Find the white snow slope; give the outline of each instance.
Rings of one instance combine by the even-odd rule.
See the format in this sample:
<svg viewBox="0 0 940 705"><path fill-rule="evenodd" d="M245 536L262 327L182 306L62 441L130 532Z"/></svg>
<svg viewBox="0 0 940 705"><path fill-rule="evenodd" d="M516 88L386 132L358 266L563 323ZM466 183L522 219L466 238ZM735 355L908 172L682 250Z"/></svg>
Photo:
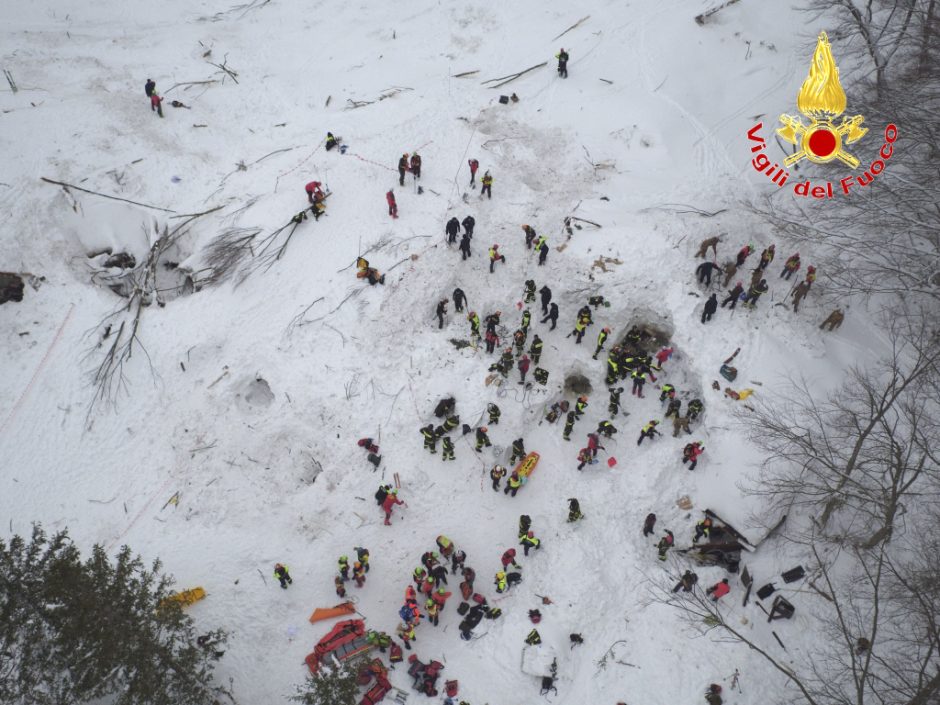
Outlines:
<svg viewBox="0 0 940 705"><path fill-rule="evenodd" d="M557 703L697 704L706 685L742 671L742 692L726 691L726 702L744 705L788 698L784 680L744 648L690 636L671 610L650 601L650 584L671 583L688 565L678 554L662 565L639 529L649 510L687 546L700 510L710 506L746 525L753 509L737 487L761 460L731 418L735 403L709 388L723 359L740 346L738 387L772 395L789 371L826 383L876 345L880 335L851 317L837 334L820 336L822 279L799 314L777 305L789 289L776 276L789 247L778 240L770 292L753 312L723 310L703 329L692 255L700 239L723 231L722 262L750 241L761 251L773 238L734 204L738 196L766 193L768 183L749 168L746 133L760 114L769 123L793 106L819 27L785 4L748 0L721 11L703 28L692 19L712 2L586 0L581 3L303 2L98 2L1 0L0 52L20 91L0 93L1 270L30 272L47 280L19 303L0 306L0 482L0 521L4 532L28 533L31 522L68 529L80 546L128 544L148 559L160 557L181 587L203 585L209 597L189 610L201 628L225 627L234 637L217 673L242 703L279 702L305 677L304 657L330 626L306 621L313 608L337 603L332 580L338 556L368 546L373 564L364 589L349 588L370 627L392 631L412 569L441 532L466 551L486 595L522 512L530 514L544 548L523 561L524 583L498 600L504 617L482 623L473 642L460 641L453 597L438 628L421 625L416 646L421 659L441 659L471 704L519 705L538 701L538 679L520 672L521 652L536 594L553 598L538 631L560 654ZM194 222L177 255L184 267L203 268L202 247L233 224L272 232L307 204L302 186L315 178L331 188L327 217L303 223L275 265L145 310L123 391L112 406L95 406L91 375L102 359L100 322L125 301L92 281L89 254L108 246L142 256L173 215L223 208ZM624 411L600 464L577 473L575 456L607 409L603 356L590 359L598 329L609 324L617 337L641 320L671 329L676 352L663 378L708 407L694 434L708 448L695 473L679 464L683 439L664 438L635 447L640 425L663 414L653 384L642 401L624 394ZM439 332L433 305L460 285L481 317L499 308L510 334L518 324L523 281L550 285L562 312L556 332L536 321L550 383L523 393L515 372L503 388L483 384L493 356L447 342L468 336L467 322L452 311ZM480 455L461 437L453 464L422 452L419 432L444 394L455 395L462 422L477 424L490 400L502 407L503 419L489 430L495 447ZM569 373L585 374L596 391L570 442L541 419ZM531 481L514 500L491 490L487 474L518 435L543 457ZM724 609L784 659L757 607L742 608L738 576ZM446 219L470 213L477 219L472 258L464 263L442 235ZM564 337L592 292L611 298L580 347ZM386 528L371 495L397 471L406 503ZM762 584L793 564L777 544L745 559ZM396 159L419 148L425 162L422 194L397 184ZM804 611L774 628L792 650L812 634L813 624ZM466 188L470 156L496 177L491 201ZM549 237L551 252L544 268L523 247L523 222ZM176 212L167 213L41 183L41 175ZM364 253L388 277L384 286L371 287L354 277L356 255ZM378 439L385 462L375 474L355 442L365 435ZM154 116L141 89L150 76L166 99L164 120ZM480 84L544 61L549 64L496 91ZM571 214L601 223L564 240L562 217ZM270 575L276 560L290 565L294 586L282 592ZM558 78L552 57L561 45L570 50L569 79ZM488 274L485 248L499 242L507 262ZM578 496L587 519L567 525L566 498ZM327 129L345 138L348 154L322 150ZM389 220L383 195L393 187L401 218ZM702 585L725 576L721 568L702 568ZM570 632L582 632L586 644L569 651ZM515 91L521 101L501 106L496 97ZM558 40L551 39L586 15L590 18ZM675 504L685 494L695 503L690 513ZM231 67L238 83L207 61ZM401 666L392 682L409 689Z"/></svg>

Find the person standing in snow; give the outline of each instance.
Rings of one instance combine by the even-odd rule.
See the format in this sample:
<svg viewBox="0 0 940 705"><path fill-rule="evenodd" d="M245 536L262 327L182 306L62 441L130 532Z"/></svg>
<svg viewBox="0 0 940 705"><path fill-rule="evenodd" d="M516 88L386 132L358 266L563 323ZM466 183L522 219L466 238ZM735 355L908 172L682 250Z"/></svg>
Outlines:
<svg viewBox="0 0 940 705"><path fill-rule="evenodd" d="M541 354L542 354L543 342L536 333L533 338L529 351L533 364L538 366Z"/></svg>
<svg viewBox="0 0 940 705"><path fill-rule="evenodd" d="M567 521L569 523L581 520L584 516L581 511L579 502L577 498L568 498L568 507L569 511Z"/></svg>
<svg viewBox="0 0 940 705"><path fill-rule="evenodd" d="M557 304L553 302L550 305L548 314L540 322L544 324L547 321L551 320L551 326L550 330L555 330L559 313Z"/></svg>
<svg viewBox="0 0 940 705"><path fill-rule="evenodd" d="M752 244L748 244L741 249L737 255L735 263L737 267L741 267L745 262L747 258L753 250Z"/></svg>
<svg viewBox="0 0 940 705"><path fill-rule="evenodd" d="M416 179L421 179L421 167L422 163L420 155L416 152L411 156L410 163L410 169Z"/></svg>
<svg viewBox="0 0 940 705"><path fill-rule="evenodd" d="M681 416L677 413L673 419L673 424L674 428L673 437L678 437L681 430L685 431L687 435L692 435L689 427L690 415Z"/></svg>
<svg viewBox="0 0 940 705"><path fill-rule="evenodd" d="M773 260L775 255L775 245L773 244L763 250L760 259L758 266L762 271L766 269Z"/></svg>
<svg viewBox="0 0 940 705"><path fill-rule="evenodd" d="M543 238L541 244L538 249L539 255L538 265L540 266L545 264L547 257L549 249L547 243Z"/></svg>
<svg viewBox="0 0 940 705"><path fill-rule="evenodd" d="M475 449L478 453L482 452L482 447L491 447L492 444L487 434L488 428L485 426L481 426L476 429L476 444Z"/></svg>
<svg viewBox="0 0 940 705"><path fill-rule="evenodd" d="M470 334L472 338L480 338L480 320L478 315L474 311L470 311L467 316L467 320L470 324L471 329Z"/></svg>
<svg viewBox="0 0 940 705"><path fill-rule="evenodd" d="M524 439L521 437L514 440L511 447L512 453L509 463L514 464L517 460L522 461L526 456L526 451L524 445Z"/></svg>
<svg viewBox="0 0 940 705"><path fill-rule="evenodd" d="M623 387L619 387L610 389L609 414L612 417L618 416L620 409L620 396L624 390Z"/></svg>
<svg viewBox="0 0 940 705"><path fill-rule="evenodd" d="M761 295L767 292L769 287L768 286L765 279L760 279L759 283L755 286L751 287L744 302L744 305L753 309L758 301Z"/></svg>
<svg viewBox="0 0 940 705"><path fill-rule="evenodd" d="M338 141L332 133L328 131L325 141L325 150L329 151L336 147L338 143Z"/></svg>
<svg viewBox="0 0 940 705"><path fill-rule="evenodd" d="M688 469L691 471L695 469L698 459L703 453L705 449L701 442L696 441L688 444L684 447L682 462L684 464L689 462L690 464Z"/></svg>
<svg viewBox="0 0 940 705"><path fill-rule="evenodd" d="M459 249L462 254L462 262L471 256L470 245L470 236L464 234L461 239Z"/></svg>
<svg viewBox="0 0 940 705"><path fill-rule="evenodd" d="M548 306L551 301L552 297L552 293L550 289L547 285L544 285L539 291L541 302L542 312L543 316L548 314Z"/></svg>
<svg viewBox="0 0 940 705"><path fill-rule="evenodd" d="M529 550L532 549L539 550L541 542L540 539L536 538L533 531L529 530L520 538L520 544L523 548L525 557L529 556Z"/></svg>
<svg viewBox="0 0 940 705"><path fill-rule="evenodd" d="M537 237L536 231L528 224L521 225L525 235L525 242L527 250L531 249L533 244Z"/></svg>
<svg viewBox="0 0 940 705"><path fill-rule="evenodd" d="M279 581L281 589L287 589L288 585L293 583L289 571L288 566L277 563L274 569L274 577Z"/></svg>
<svg viewBox="0 0 940 705"><path fill-rule="evenodd" d="M494 425L498 424L501 415L501 411L497 405L493 403L488 403L487 407L488 421L489 424Z"/></svg>
<svg viewBox="0 0 940 705"><path fill-rule="evenodd" d="M456 239L460 229L460 223L456 217L452 217L445 225L445 232L448 238L448 244L452 244L456 243Z"/></svg>
<svg viewBox="0 0 940 705"><path fill-rule="evenodd" d="M341 555L338 560L338 571L340 575L344 582L349 580L349 568L348 557L345 555Z"/></svg>
<svg viewBox="0 0 940 705"><path fill-rule="evenodd" d="M579 316L575 326L574 330L565 337L569 338L576 335L576 344L580 344L586 331L586 324L583 318Z"/></svg>
<svg viewBox="0 0 940 705"><path fill-rule="evenodd" d="M504 494L510 494L510 496L514 497L523 484L523 480L516 471L513 471L507 480L506 486L504 490Z"/></svg>
<svg viewBox="0 0 940 705"><path fill-rule="evenodd" d="M730 309L734 310L739 299L744 290L741 282L737 282L733 289L729 290L727 298L721 303L721 307L725 307L729 303L731 304Z"/></svg>
<svg viewBox="0 0 940 705"><path fill-rule="evenodd" d="M596 360L598 354L603 348L605 342L609 335L612 330L608 327L604 327L599 333L598 335L596 348L592 358Z"/></svg>
<svg viewBox="0 0 940 705"><path fill-rule="evenodd" d="M444 298L439 301L436 308L436 315L438 319L439 323L439 329L442 329L444 324L444 316L447 312L448 299Z"/></svg>
<svg viewBox="0 0 940 705"><path fill-rule="evenodd" d="M160 118L164 117L162 110L162 104L163 98L161 97L154 91L150 96L152 112L157 112Z"/></svg>
<svg viewBox="0 0 940 705"><path fill-rule="evenodd" d="M518 369L520 373L521 378L519 383L524 385L526 375L530 367L530 361L527 355L523 354L519 360L517 364Z"/></svg>
<svg viewBox="0 0 940 705"><path fill-rule="evenodd" d="M725 277L723 284L724 287L728 287L729 283L734 277L737 273L737 265L733 262L730 261L725 263L724 267L724 271Z"/></svg>
<svg viewBox="0 0 940 705"><path fill-rule="evenodd" d="M668 550L674 546L674 537L672 531L666 530L664 535L660 540L657 546L659 560L666 561Z"/></svg>
<svg viewBox="0 0 940 705"><path fill-rule="evenodd" d="M468 162L471 177L470 180L470 187L474 189L476 184L475 180L475 176L477 171L479 167L479 163L477 159L471 158Z"/></svg>
<svg viewBox="0 0 940 705"><path fill-rule="evenodd" d="M577 417L574 411L569 411L567 415L566 422L563 431L563 440L570 440L570 434L572 430Z"/></svg>
<svg viewBox="0 0 940 705"><path fill-rule="evenodd" d="M694 536L692 540L693 544L697 544L699 540L703 537L707 539L709 538L711 527L712 529L713 523L712 518L707 516L696 524Z"/></svg>
<svg viewBox="0 0 940 705"><path fill-rule="evenodd" d="M786 260L785 264L780 276L788 281L794 273L799 270L801 265L799 252L797 252Z"/></svg>
<svg viewBox="0 0 940 705"><path fill-rule="evenodd" d="M655 513L649 513L646 518L644 522L643 532L643 536L645 537L653 534L656 521L656 517Z"/></svg>
<svg viewBox="0 0 940 705"><path fill-rule="evenodd" d="M701 319L701 323L703 324L711 320L712 316L716 312L718 307L717 295L713 292L704 307Z"/></svg>
<svg viewBox="0 0 940 705"><path fill-rule="evenodd" d="M472 215L468 215L463 219L462 224L465 231L465 235L469 238L472 239L474 232L475 224L475 220Z"/></svg>
<svg viewBox="0 0 940 705"><path fill-rule="evenodd" d="M459 287L454 289L453 295L453 299L455 307L455 312L463 312L466 302L466 298L465 293Z"/></svg>
<svg viewBox="0 0 940 705"><path fill-rule="evenodd" d="M424 444L423 448L430 451L431 454L436 454L436 447L437 435L434 430L433 424L429 424L419 429L424 439Z"/></svg>
<svg viewBox="0 0 940 705"><path fill-rule="evenodd" d="M389 211L389 215L394 219L398 219L398 212L397 205L395 197L393 190L390 189L387 193L386 196Z"/></svg>
<svg viewBox="0 0 940 705"><path fill-rule="evenodd" d="M569 54L562 48L560 48L559 53L554 56L558 61L557 72L561 78L568 78L567 63L569 59Z"/></svg>
<svg viewBox="0 0 940 705"><path fill-rule="evenodd" d="M794 288L792 295L793 301L793 311L796 313L802 300L808 293L811 285L805 281L803 281Z"/></svg>
<svg viewBox="0 0 940 705"><path fill-rule="evenodd" d="M492 481L492 487L494 491L499 491L500 487L499 487L501 479L506 476L507 472L506 468L498 464L493 466L490 472L490 476Z"/></svg>
<svg viewBox="0 0 940 705"><path fill-rule="evenodd" d="M148 78L145 84L145 95L149 98L152 96L155 90L155 83L152 79Z"/></svg>
<svg viewBox="0 0 940 705"><path fill-rule="evenodd" d="M498 250L499 246L498 244L493 244L489 250L489 255L490 265L489 269L490 273L494 273L494 266L497 261L501 261L505 265L505 256L500 254Z"/></svg>
<svg viewBox="0 0 940 705"><path fill-rule="evenodd" d="M400 178L399 180L400 186L404 186L404 182L405 174L409 167L409 156L406 152L405 154L403 154L398 163L398 170Z"/></svg>
<svg viewBox="0 0 940 705"><path fill-rule="evenodd" d="M492 353L495 351L495 347L499 344L499 339L495 332L488 328L485 335L485 341L486 349L487 353Z"/></svg>
<svg viewBox="0 0 940 705"><path fill-rule="evenodd" d="M442 440L442 461L455 460L455 452L453 443L449 437L444 437Z"/></svg>
<svg viewBox="0 0 940 705"><path fill-rule="evenodd" d="M357 587L362 588L366 580L365 575L365 570L360 562L356 561L353 565L353 572L352 577L355 582Z"/></svg>
<svg viewBox="0 0 940 705"><path fill-rule="evenodd" d="M368 573L370 568L369 567L369 560L370 554L369 550L363 547L353 547L356 552L358 561L362 564L365 572Z"/></svg>
<svg viewBox="0 0 940 705"><path fill-rule="evenodd" d="M384 525L391 525L390 520L395 505L402 505L405 503L397 497L398 490L394 487L386 497L382 505L382 508L385 513Z"/></svg>
<svg viewBox="0 0 940 705"><path fill-rule="evenodd" d="M487 170L481 179L482 188L481 189L481 199L485 193L490 200L492 196L491 188L494 180L489 171Z"/></svg>
<svg viewBox="0 0 940 705"><path fill-rule="evenodd" d="M591 450L586 447L579 450L577 458L579 462L577 469L578 471L582 471L584 466L591 463L593 460L593 456Z"/></svg>

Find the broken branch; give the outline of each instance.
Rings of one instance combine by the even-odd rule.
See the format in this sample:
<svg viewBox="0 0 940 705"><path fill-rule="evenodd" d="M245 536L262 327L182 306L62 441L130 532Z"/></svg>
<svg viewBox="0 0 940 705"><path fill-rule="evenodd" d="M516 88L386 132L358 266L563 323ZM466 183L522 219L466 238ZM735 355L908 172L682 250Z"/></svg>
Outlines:
<svg viewBox="0 0 940 705"><path fill-rule="evenodd" d="M546 61L514 74L498 78L490 79L481 83L481 85L485 85L489 83L498 82L493 85L489 86L489 88L497 88L517 79L523 75L534 70L545 66L548 62Z"/></svg>
<svg viewBox="0 0 940 705"><path fill-rule="evenodd" d="M590 18L590 15L584 17L564 31L552 39L551 41L555 41L567 33L581 25L585 21Z"/></svg>
<svg viewBox="0 0 940 705"><path fill-rule="evenodd" d="M109 195L87 189L63 182L44 177L40 177L41 180L48 183L61 186L68 191L68 189L74 189L79 191L113 200L125 202L147 208L169 213L176 213L176 211L119 197Z"/></svg>

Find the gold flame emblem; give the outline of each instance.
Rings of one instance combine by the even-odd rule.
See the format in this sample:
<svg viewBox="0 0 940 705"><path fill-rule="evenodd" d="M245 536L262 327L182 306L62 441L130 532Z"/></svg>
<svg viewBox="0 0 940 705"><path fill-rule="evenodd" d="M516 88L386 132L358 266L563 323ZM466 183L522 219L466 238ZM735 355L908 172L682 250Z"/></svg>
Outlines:
<svg viewBox="0 0 940 705"><path fill-rule="evenodd" d="M799 148L797 152L787 157L784 162L788 167L806 158L815 163L823 164L838 159L852 168L859 166L859 160L844 149L843 145L853 144L865 135L869 129L860 126L865 121L863 116L844 117L838 126L832 122L845 112L847 99L839 80L839 74L826 33L822 32L819 36L808 75L798 94L797 105L801 113L811 121L807 126L798 116L782 114L779 119L783 126L775 131L783 139Z"/></svg>

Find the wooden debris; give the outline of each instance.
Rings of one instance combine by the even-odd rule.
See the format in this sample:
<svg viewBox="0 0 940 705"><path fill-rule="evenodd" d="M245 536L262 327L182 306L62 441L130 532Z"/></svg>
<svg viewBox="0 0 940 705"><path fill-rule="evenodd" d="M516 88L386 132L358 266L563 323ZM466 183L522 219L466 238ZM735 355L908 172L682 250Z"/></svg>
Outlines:
<svg viewBox="0 0 940 705"><path fill-rule="evenodd" d="M129 203L135 205L160 211L170 213L176 213L176 211L119 197L108 195L73 185L68 183L46 178L47 177L40 177L41 180L47 183L61 186L66 190L73 189L105 198Z"/></svg>
<svg viewBox="0 0 940 705"><path fill-rule="evenodd" d="M584 22L590 18L590 15L584 17L555 37L550 41L554 41L553 42L579 26Z"/></svg>
<svg viewBox="0 0 940 705"><path fill-rule="evenodd" d="M481 85L485 85L489 83L495 84L487 87L491 88L498 88L512 81L533 70L546 66L548 62L546 61L516 73L501 77L487 80L482 82Z"/></svg>
<svg viewBox="0 0 940 705"><path fill-rule="evenodd" d="M722 4L695 17L695 21L701 26L703 26L708 18L712 15L729 6L736 4L740 0L728 0Z"/></svg>

